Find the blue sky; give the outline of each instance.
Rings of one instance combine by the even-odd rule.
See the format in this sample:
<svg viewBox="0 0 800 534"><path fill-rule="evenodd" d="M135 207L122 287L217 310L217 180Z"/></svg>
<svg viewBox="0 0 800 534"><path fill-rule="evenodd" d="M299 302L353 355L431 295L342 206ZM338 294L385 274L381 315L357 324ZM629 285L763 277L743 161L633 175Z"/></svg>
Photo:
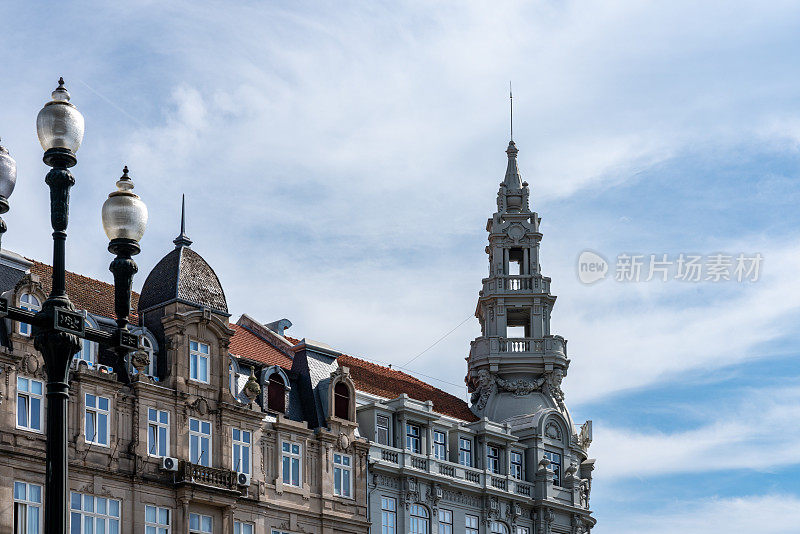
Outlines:
<svg viewBox="0 0 800 534"><path fill-rule="evenodd" d="M86 119L86 135L74 173L68 268L109 281L106 239L99 224L100 206L126 163L150 212L136 287L177 235L181 192L187 194L187 232L221 277L233 315L248 313L265 322L289 317L293 336L323 340L353 355L402 366L473 314L481 277L487 272L484 223L494 210L497 186L503 175L508 134L507 80L515 87L515 133L523 176L532 186L534 207L543 219L542 265L559 299L553 315L553 330L569 339L571 366L564 388L575 420L594 420L592 454L598 458L591 503L599 522L595 533L793 532L800 496L798 321L800 297L800 181L800 77L795 66L799 50L800 7L790 2L372 2L368 3L144 2L0 3L0 136L20 167L3 246L40 260L51 258L44 173L34 118L61 75ZM615 282L579 283L575 259L588 248L613 261L619 254L760 253L765 258L755 283ZM472 318L408 366L454 394L463 395L464 358L479 326Z"/></svg>

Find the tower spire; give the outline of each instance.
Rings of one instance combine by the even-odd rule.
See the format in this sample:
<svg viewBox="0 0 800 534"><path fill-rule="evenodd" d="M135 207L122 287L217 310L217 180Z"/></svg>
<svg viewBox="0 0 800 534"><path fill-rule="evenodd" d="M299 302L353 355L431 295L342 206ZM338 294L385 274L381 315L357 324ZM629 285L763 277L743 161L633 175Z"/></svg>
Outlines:
<svg viewBox="0 0 800 534"><path fill-rule="evenodd" d="M188 247L192 244L192 240L186 235L185 230L185 195L182 195L181 222L181 228L179 236L174 239L173 242L177 248L184 246Z"/></svg>
<svg viewBox="0 0 800 534"><path fill-rule="evenodd" d="M509 82L509 87L510 109L510 141L513 142L513 100L512 85L510 80Z"/></svg>

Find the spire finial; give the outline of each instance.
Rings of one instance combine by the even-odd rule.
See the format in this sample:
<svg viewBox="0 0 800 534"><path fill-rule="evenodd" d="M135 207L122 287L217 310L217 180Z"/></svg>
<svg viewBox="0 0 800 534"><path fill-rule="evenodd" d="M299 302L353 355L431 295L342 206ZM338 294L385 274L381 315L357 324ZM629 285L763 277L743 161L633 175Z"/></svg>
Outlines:
<svg viewBox="0 0 800 534"><path fill-rule="evenodd" d="M189 247L192 243L191 239L186 235L185 230L185 195L182 195L181 222L181 228L180 235L173 241L177 248L184 246Z"/></svg>
<svg viewBox="0 0 800 534"><path fill-rule="evenodd" d="M513 141L513 101L512 84L510 80L509 83L509 87L510 109L510 141L514 142Z"/></svg>

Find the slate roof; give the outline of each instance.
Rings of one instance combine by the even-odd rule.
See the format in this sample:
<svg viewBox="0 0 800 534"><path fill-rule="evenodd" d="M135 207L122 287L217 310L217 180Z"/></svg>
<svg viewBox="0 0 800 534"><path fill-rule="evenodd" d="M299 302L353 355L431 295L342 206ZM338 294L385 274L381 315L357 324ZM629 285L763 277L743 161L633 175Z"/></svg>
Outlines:
<svg viewBox="0 0 800 534"><path fill-rule="evenodd" d="M149 274L143 286L138 311L143 311L156 306L178 300L182 300L227 314L228 310L224 292L216 274L206 261L196 252L187 246L178 246L161 259Z"/></svg>
<svg viewBox="0 0 800 534"><path fill-rule="evenodd" d="M70 299L77 309L85 310L94 315L116 319L114 308L114 285L68 271L66 271L66 288ZM28 260L34 262L30 269L32 274L38 275L45 294L49 294L52 288L52 266L35 260ZM129 320L132 325L139 325L138 308L139 294L134 291L131 296L131 312Z"/></svg>

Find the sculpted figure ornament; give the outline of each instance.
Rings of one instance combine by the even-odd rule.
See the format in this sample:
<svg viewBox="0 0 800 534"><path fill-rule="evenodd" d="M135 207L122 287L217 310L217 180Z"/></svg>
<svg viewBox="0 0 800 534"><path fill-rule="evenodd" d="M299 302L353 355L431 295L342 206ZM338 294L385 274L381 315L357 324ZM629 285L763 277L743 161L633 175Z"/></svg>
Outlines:
<svg viewBox="0 0 800 534"><path fill-rule="evenodd" d="M585 508L589 508L589 500L591 488L591 484L589 479L582 479L580 482L579 491L580 501L580 505Z"/></svg>
<svg viewBox="0 0 800 534"><path fill-rule="evenodd" d="M537 391L541 390L547 378L543 377L531 382L521 379L510 381L497 377L496 380L497 385L501 390L510 392L516 396L524 396Z"/></svg>
<svg viewBox="0 0 800 534"><path fill-rule="evenodd" d="M144 376L144 370L149 366L150 362L149 356L146 350L142 348L136 351L131 354L131 362L133 366L137 371L137 376L140 377Z"/></svg>
<svg viewBox="0 0 800 534"><path fill-rule="evenodd" d="M561 388L561 384L564 376L562 369L557 367L550 372L546 374L546 378L547 384L550 394L561 409L565 409L564 402L564 394Z"/></svg>
<svg viewBox="0 0 800 534"><path fill-rule="evenodd" d="M471 396L471 403L475 405L478 410L483 410L492 394L496 391L497 386L494 378L489 371L485 369L478 370L477 377L473 382L474 390Z"/></svg>
<svg viewBox="0 0 800 534"><path fill-rule="evenodd" d="M261 388L255 376L252 367L250 375L247 381L243 388L243 393L249 400L251 403L261 392Z"/></svg>

